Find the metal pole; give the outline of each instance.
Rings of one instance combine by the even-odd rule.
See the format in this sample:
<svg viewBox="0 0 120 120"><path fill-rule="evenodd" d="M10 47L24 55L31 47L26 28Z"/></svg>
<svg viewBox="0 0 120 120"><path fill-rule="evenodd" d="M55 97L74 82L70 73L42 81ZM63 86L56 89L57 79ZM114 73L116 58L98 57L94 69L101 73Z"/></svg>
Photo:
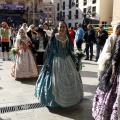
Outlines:
<svg viewBox="0 0 120 120"><path fill-rule="evenodd" d="M35 24L35 4L34 0L33 1L33 24Z"/></svg>

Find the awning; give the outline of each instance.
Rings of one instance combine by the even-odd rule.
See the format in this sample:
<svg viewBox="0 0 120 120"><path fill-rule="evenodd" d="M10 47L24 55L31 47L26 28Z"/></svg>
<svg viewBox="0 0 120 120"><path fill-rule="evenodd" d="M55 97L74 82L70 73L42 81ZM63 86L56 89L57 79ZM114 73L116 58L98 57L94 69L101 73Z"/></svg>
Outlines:
<svg viewBox="0 0 120 120"><path fill-rule="evenodd" d="M12 8L16 9L19 8L23 8L25 6L18 4L2 4L0 5L4 8Z"/></svg>

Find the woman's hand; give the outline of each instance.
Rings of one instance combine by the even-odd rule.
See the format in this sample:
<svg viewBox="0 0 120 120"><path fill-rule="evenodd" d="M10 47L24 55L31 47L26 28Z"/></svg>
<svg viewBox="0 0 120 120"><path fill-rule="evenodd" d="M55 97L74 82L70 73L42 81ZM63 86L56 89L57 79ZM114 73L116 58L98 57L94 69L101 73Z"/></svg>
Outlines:
<svg viewBox="0 0 120 120"><path fill-rule="evenodd" d="M115 79L115 65L112 65L112 74L110 80L111 85L113 82L114 77Z"/></svg>
<svg viewBox="0 0 120 120"><path fill-rule="evenodd" d="M47 64L46 67L46 71L49 71L50 69L50 65Z"/></svg>

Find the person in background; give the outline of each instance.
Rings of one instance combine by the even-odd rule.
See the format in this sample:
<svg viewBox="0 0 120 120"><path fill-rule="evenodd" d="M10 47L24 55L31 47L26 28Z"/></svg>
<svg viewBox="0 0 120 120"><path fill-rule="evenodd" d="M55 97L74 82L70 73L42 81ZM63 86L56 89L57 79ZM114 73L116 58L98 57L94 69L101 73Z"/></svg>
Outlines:
<svg viewBox="0 0 120 120"><path fill-rule="evenodd" d="M23 23L21 27L23 30L24 28L25 33L26 32L28 31L28 27L26 23Z"/></svg>
<svg viewBox="0 0 120 120"><path fill-rule="evenodd" d="M37 34L35 39L33 41L34 46L37 51L37 53L36 60L38 65L43 65L43 58L46 46L46 41L45 40L44 33L43 29L42 29L38 27L36 30Z"/></svg>
<svg viewBox="0 0 120 120"><path fill-rule="evenodd" d="M72 41L72 51L74 51L74 44L75 32L73 28L74 27L70 27L69 33L71 41Z"/></svg>
<svg viewBox="0 0 120 120"><path fill-rule="evenodd" d="M41 23L38 27L42 29L43 29L43 25Z"/></svg>
<svg viewBox="0 0 120 120"><path fill-rule="evenodd" d="M16 40L17 33L15 28L13 28L11 34L10 41L11 39L12 47L13 47Z"/></svg>
<svg viewBox="0 0 120 120"><path fill-rule="evenodd" d="M9 55L9 44L11 33L11 32L7 23L6 22L2 22L1 26L2 24L2 28L0 30L1 43L2 53L2 58L4 62L5 60L5 54L4 56L5 53L5 49L7 53L7 59L10 60Z"/></svg>
<svg viewBox="0 0 120 120"><path fill-rule="evenodd" d="M97 62L100 54L100 50L102 53L103 48L107 38L108 38L108 34L104 29L103 25L100 25L99 27L99 31L97 32L96 45L96 58L95 62Z"/></svg>
<svg viewBox="0 0 120 120"><path fill-rule="evenodd" d="M69 107L78 104L82 101L83 97L83 87L81 77L77 70L75 66L76 60L71 50L71 41L69 35L69 34L66 23L64 21L60 21L58 24L58 32L52 35L45 52L46 56L44 66L43 66L35 86L35 95L38 99L40 103L46 106L55 107Z"/></svg>
<svg viewBox="0 0 120 120"><path fill-rule="evenodd" d="M78 23L77 26L77 28L75 36L76 45L78 50L82 50L83 37L84 33L81 23Z"/></svg>
<svg viewBox="0 0 120 120"><path fill-rule="evenodd" d="M43 29L46 33L46 35L45 35L48 40L50 39L50 35L51 36L53 31L51 29L50 31L49 24L48 23L44 23L43 25Z"/></svg>
<svg viewBox="0 0 120 120"><path fill-rule="evenodd" d="M85 31L84 38L86 45L85 52L86 50L86 56L85 60L89 60L89 58L91 62L92 61L93 55L93 45L96 41L95 36L95 30L94 32L93 28L91 24L88 24L87 28L88 30L86 33ZM89 48L90 50L90 57L89 54Z"/></svg>
<svg viewBox="0 0 120 120"><path fill-rule="evenodd" d="M29 46L31 46L32 42L31 42L30 38L28 38L25 31L23 30L25 29L19 29L18 34L16 38L15 46L14 46L16 50L16 58L14 66L13 65L11 75L17 79L22 78L31 78L38 77L38 71L34 56L32 53L32 52Z"/></svg>
<svg viewBox="0 0 120 120"><path fill-rule="evenodd" d="M30 39L32 42L33 40L36 36L36 34L37 34L35 30L36 30L36 26L33 24L31 24L28 29L27 34L27 35Z"/></svg>

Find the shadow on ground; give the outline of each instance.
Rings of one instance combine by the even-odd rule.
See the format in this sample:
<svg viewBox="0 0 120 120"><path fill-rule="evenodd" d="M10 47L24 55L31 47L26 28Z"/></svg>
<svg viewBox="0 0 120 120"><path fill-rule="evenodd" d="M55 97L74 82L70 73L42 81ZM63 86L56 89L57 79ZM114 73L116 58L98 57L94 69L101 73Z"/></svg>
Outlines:
<svg viewBox="0 0 120 120"><path fill-rule="evenodd" d="M59 107L55 108L48 107L49 111L54 114L60 115L62 117L63 116L67 118L70 118L74 120L93 120L92 115L91 116L92 110L91 112L92 108L92 101L91 101L87 99L83 99L83 102L82 102L78 105L71 107L67 108L63 108Z"/></svg>
<svg viewBox="0 0 120 120"><path fill-rule="evenodd" d="M89 77L98 78L97 73L97 72L85 71L81 71L81 76L84 77Z"/></svg>
<svg viewBox="0 0 120 120"><path fill-rule="evenodd" d="M93 65L97 65L97 62L96 64L87 62L82 62L84 66L86 64Z"/></svg>
<svg viewBox="0 0 120 120"><path fill-rule="evenodd" d="M22 83L23 84L35 85L37 80L37 78L28 78L26 79L16 79L16 81L18 81Z"/></svg>
<svg viewBox="0 0 120 120"><path fill-rule="evenodd" d="M1 90L4 88L0 87L0 91Z"/></svg>

